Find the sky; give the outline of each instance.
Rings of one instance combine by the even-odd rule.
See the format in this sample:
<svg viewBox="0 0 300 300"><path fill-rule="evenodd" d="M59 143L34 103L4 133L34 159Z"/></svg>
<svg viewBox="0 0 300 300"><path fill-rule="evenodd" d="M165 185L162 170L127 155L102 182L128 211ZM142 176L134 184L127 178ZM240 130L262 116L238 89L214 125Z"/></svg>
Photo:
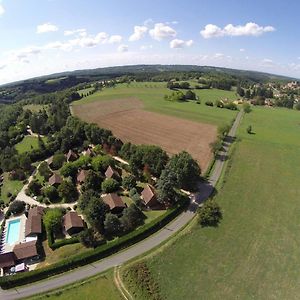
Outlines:
<svg viewBox="0 0 300 300"><path fill-rule="evenodd" d="M296 0L250 0L218 0L147 0L27 0L0 0L0 84L63 71L121 65L144 64L185 64L217 66L241 69L255 70L300 78L300 20L298 16L300 9L300 1Z"/></svg>

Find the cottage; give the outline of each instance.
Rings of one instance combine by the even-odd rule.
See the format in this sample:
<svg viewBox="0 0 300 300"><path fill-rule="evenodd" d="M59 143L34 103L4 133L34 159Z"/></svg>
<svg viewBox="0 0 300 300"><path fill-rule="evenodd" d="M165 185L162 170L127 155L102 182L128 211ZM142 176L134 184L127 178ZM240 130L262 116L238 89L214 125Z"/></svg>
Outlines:
<svg viewBox="0 0 300 300"><path fill-rule="evenodd" d="M69 151L66 155L67 162L69 162L77 160L78 156L74 151L70 150Z"/></svg>
<svg viewBox="0 0 300 300"><path fill-rule="evenodd" d="M4 269L9 268L15 265L15 254L12 252L8 252L6 253L0 254L0 268L4 270Z"/></svg>
<svg viewBox="0 0 300 300"><path fill-rule="evenodd" d="M84 223L82 219L77 213L78 212L70 211L65 214L63 218L63 225L67 233L70 235L77 233L83 230L84 228Z"/></svg>
<svg viewBox="0 0 300 300"><path fill-rule="evenodd" d="M118 214L122 212L124 208L126 208L127 207L125 203L123 201L120 196L119 196L115 193L111 193L109 194L105 194L107 195L103 196L103 200L109 207L111 212L114 213Z"/></svg>
<svg viewBox="0 0 300 300"><path fill-rule="evenodd" d="M115 169L110 166L109 165L105 173L106 178L112 178L116 180L119 180L120 178L120 174Z"/></svg>
<svg viewBox="0 0 300 300"><path fill-rule="evenodd" d="M42 217L44 213L44 208L39 206L37 207L35 207L29 210L28 215L25 226L25 237L34 237L42 233Z"/></svg>
<svg viewBox="0 0 300 300"><path fill-rule="evenodd" d="M87 150L83 152L83 155L90 157L93 157L94 156L94 152L89 148Z"/></svg>
<svg viewBox="0 0 300 300"><path fill-rule="evenodd" d="M77 178L77 183L80 184L84 183L88 174L88 170L81 170L78 175Z"/></svg>
<svg viewBox="0 0 300 300"><path fill-rule="evenodd" d="M37 245L37 241L35 240L36 241L32 241L18 244L14 246L13 251L15 255L17 261L18 261L31 258L38 257Z"/></svg>
<svg viewBox="0 0 300 300"><path fill-rule="evenodd" d="M54 174L50 177L48 182L49 184L49 185L57 187L63 182L63 180L60 175L59 175L55 173L56 174Z"/></svg>
<svg viewBox="0 0 300 300"><path fill-rule="evenodd" d="M142 201L145 206L149 208L157 207L159 204L157 200L157 196L155 190L151 185L147 184L143 190L141 194L142 198Z"/></svg>
<svg viewBox="0 0 300 300"><path fill-rule="evenodd" d="M53 156L52 156L46 160L47 163L50 168L54 167L53 166Z"/></svg>

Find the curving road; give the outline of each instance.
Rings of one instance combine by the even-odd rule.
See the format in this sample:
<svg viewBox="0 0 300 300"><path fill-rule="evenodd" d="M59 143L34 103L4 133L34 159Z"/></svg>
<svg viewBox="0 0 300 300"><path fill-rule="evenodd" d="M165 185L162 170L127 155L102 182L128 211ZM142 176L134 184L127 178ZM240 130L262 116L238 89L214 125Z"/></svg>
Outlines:
<svg viewBox="0 0 300 300"><path fill-rule="evenodd" d="M175 233L181 230L185 225L189 223L194 216L197 208L203 201L209 197L221 175L226 159L230 145L234 139L238 127L244 111L240 111L237 116L225 142L222 149L218 155L213 171L208 182L200 184L198 192L195 194L191 195L191 203L188 209L180 215L173 221L167 225L158 232L152 235L146 239L124 250L102 260L71 271L43 281L34 283L33 284L9 290L4 290L0 289L0 299L3 300L18 299L40 293L59 288L66 285L86 278L107 270L111 268L122 264L154 248L169 238Z"/></svg>

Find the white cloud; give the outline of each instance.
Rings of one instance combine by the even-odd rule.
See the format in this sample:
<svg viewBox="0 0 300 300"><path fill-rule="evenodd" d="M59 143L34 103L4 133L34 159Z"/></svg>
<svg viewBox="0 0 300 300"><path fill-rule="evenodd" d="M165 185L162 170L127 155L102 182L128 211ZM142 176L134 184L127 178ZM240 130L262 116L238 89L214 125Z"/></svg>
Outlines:
<svg viewBox="0 0 300 300"><path fill-rule="evenodd" d="M243 48L242 48L238 51L243 52L247 51Z"/></svg>
<svg viewBox="0 0 300 300"><path fill-rule="evenodd" d="M213 24L207 24L204 29L200 31L200 33L205 39L217 37L232 36L259 36L263 34L264 33L275 31L275 28L271 26L265 26L265 27L257 25L258 24L251 22L249 22L244 25L239 25L235 26L231 24L226 25L223 29Z"/></svg>
<svg viewBox="0 0 300 300"><path fill-rule="evenodd" d="M117 50L119 51L117 52L127 52L128 50L128 45L123 44L119 46Z"/></svg>
<svg viewBox="0 0 300 300"><path fill-rule="evenodd" d="M142 45L140 48L140 50L144 51L150 49L154 48L153 47L152 45Z"/></svg>
<svg viewBox="0 0 300 300"><path fill-rule="evenodd" d="M3 5L0 4L0 16L4 14L5 10L3 6Z"/></svg>
<svg viewBox="0 0 300 300"><path fill-rule="evenodd" d="M144 21L144 25L148 27L154 23L153 19L152 18L148 18L148 19Z"/></svg>
<svg viewBox="0 0 300 300"><path fill-rule="evenodd" d="M216 53L214 56L214 58L223 58L225 55L222 53Z"/></svg>
<svg viewBox="0 0 300 300"><path fill-rule="evenodd" d="M58 31L58 27L55 25L50 23L47 23L39 25L37 27L37 33L42 33L53 32Z"/></svg>
<svg viewBox="0 0 300 300"><path fill-rule="evenodd" d="M156 23L154 27L154 28L149 31L150 36L154 39L160 41L164 39L175 37L177 34L177 33L172 27L168 26L163 23Z"/></svg>
<svg viewBox="0 0 300 300"><path fill-rule="evenodd" d="M193 40L184 41L184 40L177 39L173 39L170 43L170 48L174 49L179 48L189 47L193 45Z"/></svg>
<svg viewBox="0 0 300 300"><path fill-rule="evenodd" d="M148 30L149 29L145 26L134 26L134 33L129 37L129 41L135 41L139 40L144 37L145 34Z"/></svg>
<svg viewBox="0 0 300 300"><path fill-rule="evenodd" d="M81 36L87 35L86 34L86 29L78 29L74 30L66 30L64 31L64 35L67 36L78 34Z"/></svg>
<svg viewBox="0 0 300 300"><path fill-rule="evenodd" d="M273 64L273 60L266 58L262 60L263 63L272 64Z"/></svg>
<svg viewBox="0 0 300 300"><path fill-rule="evenodd" d="M122 40L122 36L118 35L113 35L108 39L108 43L114 44L116 43L120 43Z"/></svg>
<svg viewBox="0 0 300 300"><path fill-rule="evenodd" d="M9 55L10 56L9 61L28 62L29 62L28 59L30 57L41 53L42 49L39 47L33 46L29 46L31 47L28 47L13 51L10 52Z"/></svg>
<svg viewBox="0 0 300 300"><path fill-rule="evenodd" d="M5 64L0 64L0 70L4 69L7 65Z"/></svg>

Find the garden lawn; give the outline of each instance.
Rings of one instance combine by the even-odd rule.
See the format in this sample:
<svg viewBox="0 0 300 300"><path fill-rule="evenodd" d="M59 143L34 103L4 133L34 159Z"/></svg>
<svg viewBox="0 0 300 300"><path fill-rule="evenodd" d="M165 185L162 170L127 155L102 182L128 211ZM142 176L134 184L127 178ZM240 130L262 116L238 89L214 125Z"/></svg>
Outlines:
<svg viewBox="0 0 300 300"><path fill-rule="evenodd" d="M300 291L300 278L299 274L300 262L300 156L300 112L283 109L255 108L254 111L244 117L238 135L241 139L237 144L225 176L226 181L215 198L223 210L223 219L218 228L202 228L198 226L193 227L189 233L181 237L169 246L165 247L147 260L152 275L159 284L164 297L171 300L182 299L299 299ZM246 128L251 124L255 134L246 134Z"/></svg>
<svg viewBox="0 0 300 300"><path fill-rule="evenodd" d="M70 285L61 289L56 290L53 294L49 293L42 294L38 296L32 297L26 299L35 299L64 300L86 300L84 299L93 300L121 300L122 298L119 293L113 282L113 272L112 271L99 275L81 282Z"/></svg>
<svg viewBox="0 0 300 300"><path fill-rule="evenodd" d="M10 202L9 201L9 197L6 195L9 193L16 196L19 192L22 189L23 185L22 181L14 180L10 180L9 178L9 174L7 173L3 173L4 177L3 184L1 188L1 195L0 199L1 199L6 203Z"/></svg>
<svg viewBox="0 0 300 300"><path fill-rule="evenodd" d="M66 245L55 250L50 249L47 241L43 241L43 246L45 253L46 257L44 261L39 264L37 268L42 268L60 261L69 257L73 255L82 253L88 251L89 249L84 247L81 243Z"/></svg>
<svg viewBox="0 0 300 300"><path fill-rule="evenodd" d="M25 152L28 152L32 150L40 148L39 147L38 142L38 138L33 136L25 136L22 141L17 144L16 145L15 147L19 154L21 154ZM45 143L46 139L46 138L42 138L44 141Z"/></svg>
<svg viewBox="0 0 300 300"><path fill-rule="evenodd" d="M229 124L233 118L234 119L236 112L225 109L221 109L216 107L208 107L203 103L207 100L212 100L228 98L235 99L235 93L221 90L216 90L212 89L208 90L197 90L196 92L199 96L201 100L201 104L196 104L196 101L190 102L173 102L164 100L164 95L169 94L173 92L166 88L166 83L148 82L150 83L143 83L119 84L113 88L106 88L80 100L72 103L72 105L80 105L96 101L120 99L137 98L143 102L145 110L168 115L199 122L217 125Z"/></svg>

